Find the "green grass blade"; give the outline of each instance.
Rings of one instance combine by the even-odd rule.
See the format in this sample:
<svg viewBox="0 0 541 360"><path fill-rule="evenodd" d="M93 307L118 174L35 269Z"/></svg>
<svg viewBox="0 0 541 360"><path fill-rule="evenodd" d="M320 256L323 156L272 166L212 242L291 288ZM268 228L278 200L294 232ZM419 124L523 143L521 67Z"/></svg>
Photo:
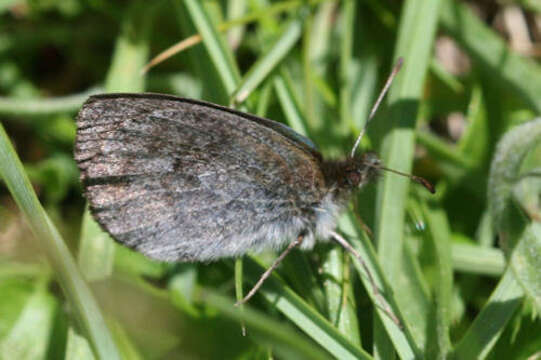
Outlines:
<svg viewBox="0 0 541 360"><path fill-rule="evenodd" d="M301 335L290 327L275 320L247 306L243 311L235 307L233 303L227 298L209 290L205 290L200 295L201 300L210 305L218 309L223 314L228 317L244 323L249 327L249 333L265 339L264 342L274 345L277 352L279 352L279 348L284 347L291 351L287 353L296 358L317 359L330 359L331 357L319 347L315 347L313 342Z"/></svg>
<svg viewBox="0 0 541 360"><path fill-rule="evenodd" d="M247 2L246 0L229 0L227 7L227 17L228 21L232 21L243 16L246 12ZM246 27L243 25L239 25L227 31L227 39L229 44L232 44L232 48L236 48L241 42L245 33Z"/></svg>
<svg viewBox="0 0 541 360"><path fill-rule="evenodd" d="M508 321L519 307L522 302L524 294L519 285L514 278L513 271L508 268L499 283L482 310L464 336L456 346L453 355L453 359L485 359L501 334Z"/></svg>
<svg viewBox="0 0 541 360"><path fill-rule="evenodd" d="M25 173L22 165L9 141L2 125L0 123L0 174L20 209L27 219L36 238L42 245L68 300L71 305L83 331L95 352L99 358L119 359L118 351L106 326L102 315L94 298L77 267L70 253L58 231L52 223L39 202Z"/></svg>
<svg viewBox="0 0 541 360"><path fill-rule="evenodd" d="M444 0L442 5L441 22L443 29L456 39L459 44L466 49L471 56L482 65L482 69L520 96L539 114L541 110L541 66L510 51L504 41L490 29L469 9L467 5L457 1L449 0Z"/></svg>
<svg viewBox="0 0 541 360"><path fill-rule="evenodd" d="M450 73L436 60L432 58L430 65L430 69L432 74L434 74L437 78L454 92L457 93L464 93L464 85L458 80L456 76Z"/></svg>
<svg viewBox="0 0 541 360"><path fill-rule="evenodd" d="M62 113L72 113L76 112L90 95L98 93L102 91L102 89L94 87L78 94L59 97L38 99L16 98L12 98L0 97L0 115L15 116L32 116L37 115L41 116Z"/></svg>
<svg viewBox="0 0 541 360"><path fill-rule="evenodd" d="M472 90L470 101L468 105L468 111L467 115L468 123L468 127L458 143L458 148L462 157L466 158L471 167L481 168L488 159L490 144L489 136L490 132L489 125L490 119L489 119L483 94L480 86L477 83Z"/></svg>
<svg viewBox="0 0 541 360"><path fill-rule="evenodd" d="M80 269L87 281L95 281L109 277L113 271L115 255L115 249L113 241L107 233L103 231L97 223L92 217L87 207L85 207L82 224L77 260Z"/></svg>
<svg viewBox="0 0 541 360"><path fill-rule="evenodd" d="M451 349L451 342L449 334L451 306L453 283L453 278L451 256L451 239L449 226L445 211L439 205L432 203L429 205L423 203L421 204L426 221L432 244L435 265L437 270L437 278L435 286L435 320L428 326L433 326L434 331L429 331L427 339L427 347L426 352L427 358L442 359L446 359Z"/></svg>
<svg viewBox="0 0 541 360"><path fill-rule="evenodd" d="M268 302L272 304L303 331L312 338L330 353L338 359L371 359L371 356L361 349L356 346L343 335L327 320L310 306L281 281L279 280L277 275L273 274L264 284L259 292ZM246 270L245 277L254 283L258 280L259 275L266 269L248 257L244 263Z"/></svg>
<svg viewBox="0 0 541 360"><path fill-rule="evenodd" d="M308 255L301 251L294 251L285 258L282 265L282 273L287 275L287 281L292 289L310 305L320 312L326 314L325 309L325 299L319 276L313 268Z"/></svg>
<svg viewBox="0 0 541 360"><path fill-rule="evenodd" d="M290 85L287 78L287 74L283 68L281 73L274 78L274 87L279 101L288 123L295 131L307 137L308 131L306 125L305 119L298 101L293 89Z"/></svg>
<svg viewBox="0 0 541 360"><path fill-rule="evenodd" d="M238 85L240 79L240 75L238 69L228 48L225 44L221 36L212 23L204 7L202 2L195 0L185 0L184 3L195 26L202 37L204 46L207 50L208 54L218 73L225 89L229 95L233 94Z"/></svg>
<svg viewBox="0 0 541 360"><path fill-rule="evenodd" d="M391 123L385 119L386 124L380 124L379 136L384 138L381 153L385 166L405 172L410 172L413 156L415 132L414 131L420 97L423 89L425 76L429 67L439 10L440 1L430 0L409 0L404 5L401 18L398 41L395 48L395 58L404 57L404 64L389 93L390 115ZM391 174L386 174L378 186L375 229L379 256L384 270L393 286L395 293L402 293L399 280L402 272L401 266L402 261L405 209L409 179ZM406 322L412 327L412 334L418 334L415 339L418 348L425 348L425 330L422 322L408 320L422 317L426 318L427 314L416 314L410 304L398 297L397 300L402 313L406 316Z"/></svg>
<svg viewBox="0 0 541 360"><path fill-rule="evenodd" d="M58 305L56 299L46 292L43 286L38 286L35 292L29 299L25 305L23 310L14 326L0 343L0 359L15 359L28 360L45 358L50 339L53 334L51 334L54 314Z"/></svg>
<svg viewBox="0 0 541 360"><path fill-rule="evenodd" d="M140 71L148 59L149 45L148 44L151 26L152 12L149 14L142 1L138 1L133 3L126 14L123 20L120 33L116 41L112 62L109 68L105 84L105 88L106 92L140 92L144 90L146 77L140 75Z"/></svg>
<svg viewBox="0 0 541 360"><path fill-rule="evenodd" d="M429 62L429 55L433 38L427 35L434 34L438 8L438 1L428 1L413 0L407 1L401 34L395 53L404 57L404 65L402 70L398 75L389 94L389 102L392 109L392 123L387 126L395 128L385 134L382 155L384 163L387 167L407 172L411 171L411 163L413 158L414 136L414 127L416 118L417 108ZM386 174L378 189L378 207L376 231L380 256L385 257L391 279L398 273L399 260L402 246L400 245L403 232L404 213L405 201L409 184L409 180L403 177ZM424 21L418 21L417 16L422 16Z"/></svg>
<svg viewBox="0 0 541 360"><path fill-rule="evenodd" d="M302 35L302 53L301 57L303 76L303 87L304 91L303 98L303 106L304 112L309 123L313 126L317 123L315 112L316 106L321 105L319 99L314 96L315 94L313 90L313 80L315 76L314 72L315 68L313 65L311 56L314 51L314 32L323 37L318 38L317 44L321 43L326 44L327 42L325 36L328 26L324 26L321 30L314 27L314 14L308 13L304 22L304 27Z"/></svg>
<svg viewBox="0 0 541 360"><path fill-rule="evenodd" d="M222 84L221 76L218 73L204 46L196 46L183 54L188 62L187 65L201 89L199 98L214 102L218 104L227 104L230 100L229 95ZM188 37L194 35L198 31L195 27L186 6L183 2L173 2L175 13L175 18L177 21L183 37Z"/></svg>
<svg viewBox="0 0 541 360"><path fill-rule="evenodd" d="M242 103L254 89L258 87L261 83L279 64L289 53L293 47L298 41L302 32L302 18L298 18L291 21L291 22L280 38L272 45L268 52L260 57L243 78L238 88L233 95L233 103Z"/></svg>
<svg viewBox="0 0 541 360"><path fill-rule="evenodd" d="M378 67L379 65L375 56L371 55L353 60L352 67L352 91L351 89L352 102L351 109L355 132L358 133L365 123L368 118L369 113L374 100L374 94L377 89Z"/></svg>
<svg viewBox="0 0 541 360"><path fill-rule="evenodd" d="M92 352L86 339L78 334L73 327L69 327L66 347L65 360L96 360Z"/></svg>
<svg viewBox="0 0 541 360"><path fill-rule="evenodd" d="M320 60L331 56L334 45L331 39L334 29L334 17L339 3L327 1L318 6L315 12L309 14L304 25L302 56L304 94L302 104L304 113L312 129L317 130L321 129L325 118L321 115L325 110L326 95L336 98L333 90L325 93L321 91L326 73L333 68L327 63Z"/></svg>
<svg viewBox="0 0 541 360"><path fill-rule="evenodd" d="M384 327L380 330L384 333L377 335L388 339L402 359L412 359L421 357L422 353L415 342L408 324L403 317L397 304L397 297L393 291L387 278L382 270L382 266L369 239L358 229L356 220L350 212L345 216L341 217L339 224L341 230L360 255L368 268L377 287L394 314L400 319L404 328L400 329L381 308L381 305L376 307L379 318L375 321L381 321ZM354 258L353 262L366 289L368 294L371 298L373 304L380 304L380 300L374 297L372 286L364 269L358 261Z"/></svg>
<svg viewBox="0 0 541 360"><path fill-rule="evenodd" d="M273 86L272 81L267 81L263 86L261 89L259 97L256 108L255 114L261 117L266 117L269 107L272 95L272 88Z"/></svg>
<svg viewBox="0 0 541 360"><path fill-rule="evenodd" d="M327 311L331 323L347 338L355 345L361 347L358 319L355 310L355 300L353 296L350 269L348 258L344 257L344 251L340 248L336 246L324 254L322 269L323 285L325 292L327 303Z"/></svg>
<svg viewBox="0 0 541 360"><path fill-rule="evenodd" d="M485 210L482 215L477 228L475 236L475 240L478 245L485 248L490 248L493 244L493 239L495 238L494 231L492 227L492 219L489 210ZM503 275L503 267L501 273Z"/></svg>
<svg viewBox="0 0 541 360"><path fill-rule="evenodd" d="M122 354L124 359L137 360L143 360L144 358L140 355L138 351L134 345L123 327L115 321L112 321L110 325L115 339Z"/></svg>
<svg viewBox="0 0 541 360"><path fill-rule="evenodd" d="M462 243L458 243L454 242L452 245L451 254L454 269L457 271L474 274L493 276L501 276L505 269L505 261L502 251L497 249Z"/></svg>
<svg viewBox="0 0 541 360"><path fill-rule="evenodd" d="M341 129L349 129L353 123L351 110L352 70L352 57L355 19L356 5L356 1L352 0L343 1L341 14L342 18L342 30L340 58L339 66L340 82L340 107Z"/></svg>
<svg viewBox="0 0 541 360"><path fill-rule="evenodd" d="M235 289L236 301L238 302L242 300L244 296L243 291L243 259L238 257L235 261L234 276L235 274ZM245 323L242 322L241 325L243 336L246 332ZM242 315L244 309L244 303L239 304L239 309Z"/></svg>
<svg viewBox="0 0 541 360"><path fill-rule="evenodd" d="M457 151L456 147L448 143L431 133L422 131L418 133L417 138L419 143L425 147L434 158L446 165L456 169L457 170L446 170L446 174L458 176L463 174L464 170L469 169L472 165L470 161Z"/></svg>

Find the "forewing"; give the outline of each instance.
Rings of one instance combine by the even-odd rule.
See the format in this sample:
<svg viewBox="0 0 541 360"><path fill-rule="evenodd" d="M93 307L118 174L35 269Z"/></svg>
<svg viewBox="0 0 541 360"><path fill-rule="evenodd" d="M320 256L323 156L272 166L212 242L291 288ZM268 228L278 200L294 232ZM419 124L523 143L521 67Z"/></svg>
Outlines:
<svg viewBox="0 0 541 360"><path fill-rule="evenodd" d="M277 223L304 216L321 200L323 184L319 154L306 145L250 116L205 103L184 99L153 94L110 94L90 97L79 113L75 158L81 171L81 177L91 211L96 219L116 240L153 258L172 261L212 260L220 257L240 255L255 246L260 247L257 237L261 230Z"/></svg>

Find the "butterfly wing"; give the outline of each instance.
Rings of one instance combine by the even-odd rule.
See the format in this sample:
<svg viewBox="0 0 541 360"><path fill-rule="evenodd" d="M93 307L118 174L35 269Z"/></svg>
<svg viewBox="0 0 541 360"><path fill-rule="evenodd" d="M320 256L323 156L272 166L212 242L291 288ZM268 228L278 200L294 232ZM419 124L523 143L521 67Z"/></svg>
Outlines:
<svg viewBox="0 0 541 360"><path fill-rule="evenodd" d="M75 155L91 211L96 219L117 241L156 259L172 261L201 261L242 254L251 249L256 250L271 246L279 246L304 228L312 208L322 199L324 183L319 154L309 143L296 138L274 122L207 103L156 94L110 94L91 97L83 106L78 116Z"/></svg>

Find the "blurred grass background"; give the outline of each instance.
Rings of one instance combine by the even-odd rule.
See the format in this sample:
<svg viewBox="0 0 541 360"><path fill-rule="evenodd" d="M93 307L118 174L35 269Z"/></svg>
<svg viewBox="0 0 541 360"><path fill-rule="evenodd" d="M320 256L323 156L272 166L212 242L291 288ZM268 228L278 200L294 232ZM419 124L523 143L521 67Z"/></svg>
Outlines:
<svg viewBox="0 0 541 360"><path fill-rule="evenodd" d="M538 0L496 1L411 0L276 1L254 0L190 1L10 0L0 2L0 291L0 359L206 359L391 358L524 359L541 357L541 239L540 212L541 121L532 121L541 111L541 4ZM319 244L313 252L290 254L277 273L242 310L235 308L235 260L204 264L169 264L153 262L116 244L88 217L72 154L77 110L90 93L118 91L152 91L208 100L284 122L316 142L326 157L347 156L391 67L400 55L406 62L381 110L369 128L361 147L378 151L388 167L427 177L438 186L435 197L393 174L362 190L340 223L340 230L363 255L390 306L403 322L401 330L373 304L374 299L361 268L334 244ZM273 253L244 258L242 276L247 291L273 257ZM142 68L157 54L196 33L195 45L141 74ZM368 237L359 219L373 232ZM242 336L241 323L245 324L248 336Z"/></svg>

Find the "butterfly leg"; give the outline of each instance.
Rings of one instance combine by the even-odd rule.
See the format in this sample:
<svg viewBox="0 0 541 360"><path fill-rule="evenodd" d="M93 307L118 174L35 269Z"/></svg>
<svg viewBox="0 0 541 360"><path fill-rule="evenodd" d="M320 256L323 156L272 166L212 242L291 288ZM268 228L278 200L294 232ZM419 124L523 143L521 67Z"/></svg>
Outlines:
<svg viewBox="0 0 541 360"><path fill-rule="evenodd" d="M269 277L282 261L293 249L301 244L304 238L304 234L300 234L294 242L290 243L286 249L278 256L270 267L265 271L257 282L244 298L238 301L235 305L237 306L246 303L257 291L263 284L265 280Z"/></svg>
<svg viewBox="0 0 541 360"><path fill-rule="evenodd" d="M367 276L373 290L374 296L378 301L381 305L380 306L382 309L397 326L401 327L400 321L397 317L392 311L388 303L381 295L369 269L359 253L339 234L333 231L331 234L332 238L338 243L347 251L351 254L359 261Z"/></svg>

